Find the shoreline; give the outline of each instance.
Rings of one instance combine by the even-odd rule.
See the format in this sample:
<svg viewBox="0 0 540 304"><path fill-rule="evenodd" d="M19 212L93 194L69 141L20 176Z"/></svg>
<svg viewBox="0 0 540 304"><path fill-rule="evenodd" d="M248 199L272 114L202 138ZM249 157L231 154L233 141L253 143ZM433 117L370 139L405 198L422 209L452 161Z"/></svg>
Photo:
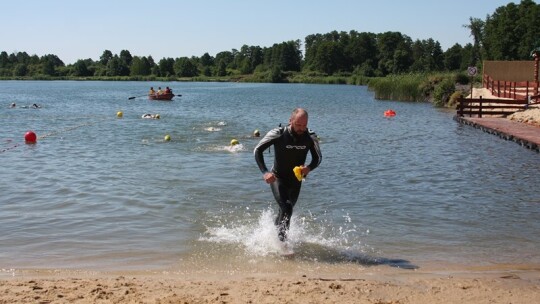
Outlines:
<svg viewBox="0 0 540 304"><path fill-rule="evenodd" d="M540 296L540 265L514 265L463 266L451 265L421 268L413 270L379 266L362 267L361 271L353 274L341 271L313 273L263 273L207 274L188 275L178 272L157 271L111 272L48 269L20 270L17 275L10 277L0 276L0 303L97 303L118 303L131 302L158 303L361 303L394 303L534 303Z"/></svg>

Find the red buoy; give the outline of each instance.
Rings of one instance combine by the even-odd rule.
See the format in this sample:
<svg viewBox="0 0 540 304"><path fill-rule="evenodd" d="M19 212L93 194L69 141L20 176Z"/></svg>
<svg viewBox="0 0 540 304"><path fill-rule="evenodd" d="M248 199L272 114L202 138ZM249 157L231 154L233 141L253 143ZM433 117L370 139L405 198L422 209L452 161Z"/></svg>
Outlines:
<svg viewBox="0 0 540 304"><path fill-rule="evenodd" d="M37 138L36 134L32 131L27 131L24 137L26 143L36 143L37 139Z"/></svg>
<svg viewBox="0 0 540 304"><path fill-rule="evenodd" d="M396 112L390 109L386 111L385 110L384 115L386 117L392 117L396 116Z"/></svg>

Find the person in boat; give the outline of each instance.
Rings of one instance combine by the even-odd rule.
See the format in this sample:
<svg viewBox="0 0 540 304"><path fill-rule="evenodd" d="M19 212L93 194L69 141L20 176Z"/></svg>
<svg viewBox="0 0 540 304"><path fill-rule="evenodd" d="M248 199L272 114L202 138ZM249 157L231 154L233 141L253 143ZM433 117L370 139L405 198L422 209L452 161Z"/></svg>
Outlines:
<svg viewBox="0 0 540 304"><path fill-rule="evenodd" d="M165 94L172 94L172 92L170 88L168 87L166 87L165 92Z"/></svg>
<svg viewBox="0 0 540 304"><path fill-rule="evenodd" d="M153 87L151 87L149 93L149 95L155 95L156 92L155 91Z"/></svg>
<svg viewBox="0 0 540 304"><path fill-rule="evenodd" d="M163 94L163 89L162 91L161 87L158 87L157 95L159 95Z"/></svg>
<svg viewBox="0 0 540 304"><path fill-rule="evenodd" d="M283 242L286 241L294 206L299 196L302 183L302 177L306 176L313 170L318 167L322 160L322 156L316 134L307 128L308 120L308 114L306 110L301 108L295 108L290 117L288 126L284 128L280 127L270 130L260 141L254 149L255 160L259 168L263 175L263 179L270 187L276 201L279 207L279 211L275 223L278 229L278 239ZM269 171L264 161L263 152L271 146L274 146L274 165ZM311 155L311 160L310 165L304 166L309 151ZM293 169L298 166L301 175L298 179Z"/></svg>

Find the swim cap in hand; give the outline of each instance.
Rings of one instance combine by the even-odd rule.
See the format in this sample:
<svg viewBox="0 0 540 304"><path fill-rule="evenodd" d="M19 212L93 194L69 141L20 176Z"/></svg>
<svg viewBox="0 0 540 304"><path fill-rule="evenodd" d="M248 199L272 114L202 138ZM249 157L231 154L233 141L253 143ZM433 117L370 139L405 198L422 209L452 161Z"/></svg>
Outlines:
<svg viewBox="0 0 540 304"><path fill-rule="evenodd" d="M303 177L301 169L303 168L301 166L297 166L293 168L293 171L295 175L298 180L298 181L302 181Z"/></svg>

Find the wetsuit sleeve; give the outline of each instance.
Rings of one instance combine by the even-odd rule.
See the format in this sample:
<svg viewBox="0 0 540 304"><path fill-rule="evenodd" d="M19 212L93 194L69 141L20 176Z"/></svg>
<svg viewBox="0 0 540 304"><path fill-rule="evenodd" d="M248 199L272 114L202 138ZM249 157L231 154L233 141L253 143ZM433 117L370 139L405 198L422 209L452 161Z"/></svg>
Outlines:
<svg viewBox="0 0 540 304"><path fill-rule="evenodd" d="M309 165L307 166L310 168L310 172L311 171L318 167L320 164L322 160L322 156L320 148L318 139L316 134L310 131L310 135L313 141L313 145L310 149L311 157L311 161Z"/></svg>
<svg viewBox="0 0 540 304"><path fill-rule="evenodd" d="M277 128L268 132L265 136L257 145L254 149L255 160L260 170L263 174L269 171L264 161L263 152L271 146L274 142L276 140L281 136L281 131Z"/></svg>

